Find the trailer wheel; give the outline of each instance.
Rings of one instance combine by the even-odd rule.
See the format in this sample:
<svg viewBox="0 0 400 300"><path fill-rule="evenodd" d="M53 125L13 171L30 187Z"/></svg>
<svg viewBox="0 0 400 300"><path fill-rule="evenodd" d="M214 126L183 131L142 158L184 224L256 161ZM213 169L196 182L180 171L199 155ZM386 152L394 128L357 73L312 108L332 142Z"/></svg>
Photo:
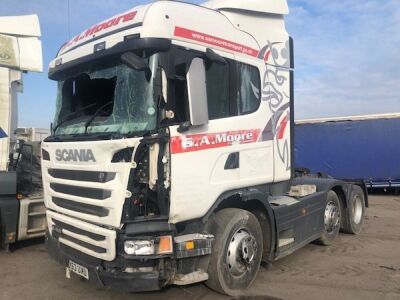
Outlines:
<svg viewBox="0 0 400 300"><path fill-rule="evenodd" d="M348 202L348 208L343 215L342 220L342 231L346 233L354 234L358 234L361 232L364 221L365 211L365 197L363 191L360 187L355 185L352 190L351 195Z"/></svg>
<svg viewBox="0 0 400 300"><path fill-rule="evenodd" d="M206 281L206 285L217 292L231 296L239 296L242 292L250 287L257 275L261 261L263 248L262 231L261 227L256 217L251 213L244 210L232 208L228 208L217 212L212 222L211 230L215 237L208 270L209 279Z"/></svg>
<svg viewBox="0 0 400 300"><path fill-rule="evenodd" d="M340 227L341 219L341 208L339 199L337 195L334 191L328 191L324 214L324 230L322 235L316 242L322 245L328 246L332 244L335 239L338 235Z"/></svg>

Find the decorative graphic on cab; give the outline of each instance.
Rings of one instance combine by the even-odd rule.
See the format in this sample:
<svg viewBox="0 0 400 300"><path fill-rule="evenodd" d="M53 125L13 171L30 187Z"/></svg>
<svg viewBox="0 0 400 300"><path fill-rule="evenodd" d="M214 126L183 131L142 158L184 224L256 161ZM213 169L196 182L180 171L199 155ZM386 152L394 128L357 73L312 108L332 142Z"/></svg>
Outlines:
<svg viewBox="0 0 400 300"><path fill-rule="evenodd" d="M217 133L205 134L201 134L182 136L176 136L171 138L171 150L172 154L184 153L215 148L231 146L231 145L253 143L258 142L261 131L260 129L251 129L249 130L244 130L223 132Z"/></svg>

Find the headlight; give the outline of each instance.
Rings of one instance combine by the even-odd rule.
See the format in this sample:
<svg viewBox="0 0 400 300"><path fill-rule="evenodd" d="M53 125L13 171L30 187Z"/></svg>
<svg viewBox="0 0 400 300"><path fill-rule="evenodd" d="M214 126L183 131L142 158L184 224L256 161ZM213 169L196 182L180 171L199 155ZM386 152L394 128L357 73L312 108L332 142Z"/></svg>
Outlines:
<svg viewBox="0 0 400 300"><path fill-rule="evenodd" d="M124 242L124 250L126 254L131 255L139 255L137 256L144 255L165 254L169 254L173 253L173 249L172 236L160 236L162 237L157 237L152 240L130 240Z"/></svg>
<svg viewBox="0 0 400 300"><path fill-rule="evenodd" d="M125 241L124 246L124 250L126 254L131 255L152 255L155 253L154 242L153 240L138 240L134 241Z"/></svg>

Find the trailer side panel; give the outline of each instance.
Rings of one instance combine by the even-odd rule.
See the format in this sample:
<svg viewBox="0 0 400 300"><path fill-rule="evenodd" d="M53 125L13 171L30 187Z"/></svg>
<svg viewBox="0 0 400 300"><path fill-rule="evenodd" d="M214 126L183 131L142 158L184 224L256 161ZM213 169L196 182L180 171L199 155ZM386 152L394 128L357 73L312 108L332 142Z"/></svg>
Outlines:
<svg viewBox="0 0 400 300"><path fill-rule="evenodd" d="M296 167L307 168L314 172L322 172L341 179L363 179L369 187L379 187L400 186L400 161L398 157L400 146L400 117L398 118L374 119L324 122L320 123L304 123L295 125L295 153Z"/></svg>

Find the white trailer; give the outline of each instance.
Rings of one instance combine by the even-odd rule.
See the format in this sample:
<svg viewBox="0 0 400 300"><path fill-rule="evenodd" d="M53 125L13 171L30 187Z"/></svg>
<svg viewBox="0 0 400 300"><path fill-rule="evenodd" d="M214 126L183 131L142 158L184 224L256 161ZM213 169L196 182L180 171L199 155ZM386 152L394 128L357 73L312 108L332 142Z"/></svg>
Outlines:
<svg viewBox="0 0 400 300"><path fill-rule="evenodd" d="M251 285L262 261L268 264L287 255L314 240L326 245L332 243L340 230L355 233L360 232L367 198L363 182L347 182L315 176L296 176L292 163L293 140L293 44L285 28L284 17L288 12L286 0L215 0L198 5L174 1L160 1L137 7L94 25L65 44L50 64L49 77L58 82L56 113L52 134L42 145L42 171L49 229L46 240L49 253L66 267L68 277L72 271L89 280L124 291L142 291L157 290L168 284L184 285L203 281L214 290L230 295L239 295Z"/></svg>
<svg viewBox="0 0 400 300"><path fill-rule="evenodd" d="M43 196L28 194L23 195L17 192L17 173L14 159L16 156L17 138L15 131L18 125L18 107L17 94L23 91L22 73L30 71L35 72L42 72L42 57L39 21L36 15L28 16L0 17L0 127L1 131L0 142L0 246L8 248L10 244L18 240L26 239L45 235L45 222ZM34 171L20 169L20 173Z"/></svg>
<svg viewBox="0 0 400 300"><path fill-rule="evenodd" d="M40 142L42 141L50 135L50 130L48 129L31 127L33 128L23 127L18 127L15 131L18 140L22 140L26 142Z"/></svg>

